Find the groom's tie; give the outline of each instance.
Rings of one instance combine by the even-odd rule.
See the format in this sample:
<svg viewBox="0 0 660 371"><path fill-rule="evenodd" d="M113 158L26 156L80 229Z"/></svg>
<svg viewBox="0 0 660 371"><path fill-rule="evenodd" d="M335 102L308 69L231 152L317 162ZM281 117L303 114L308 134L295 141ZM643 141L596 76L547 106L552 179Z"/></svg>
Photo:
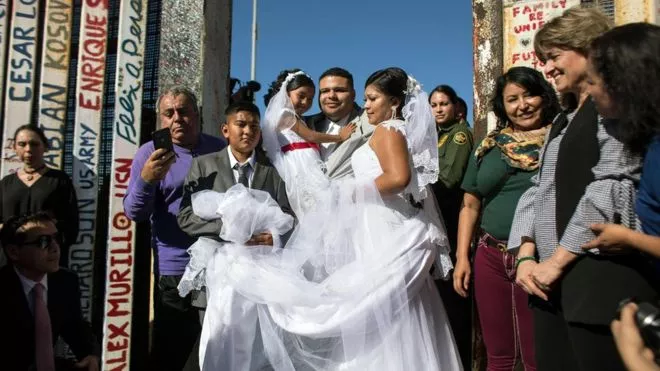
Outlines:
<svg viewBox="0 0 660 371"><path fill-rule="evenodd" d="M238 178L238 183L242 184L247 188L249 188L249 184L247 175L248 171L250 168L250 164L251 163L247 162L240 166L237 162L234 166L234 167L237 171L239 175Z"/></svg>
<svg viewBox="0 0 660 371"><path fill-rule="evenodd" d="M35 334L35 357L37 371L55 371L53 346L52 341L52 331L50 318L47 306L44 300L44 288L41 283L37 283L33 289Z"/></svg>

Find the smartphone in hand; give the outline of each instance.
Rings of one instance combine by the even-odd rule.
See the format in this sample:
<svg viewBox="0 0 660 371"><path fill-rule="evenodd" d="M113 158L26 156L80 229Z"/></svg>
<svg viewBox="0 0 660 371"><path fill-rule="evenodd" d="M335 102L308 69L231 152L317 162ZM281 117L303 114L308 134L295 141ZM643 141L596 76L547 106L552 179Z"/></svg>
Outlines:
<svg viewBox="0 0 660 371"><path fill-rule="evenodd" d="M154 144L155 150L162 148L163 149L174 152L173 143L170 134L169 128L165 128L153 132L152 137Z"/></svg>

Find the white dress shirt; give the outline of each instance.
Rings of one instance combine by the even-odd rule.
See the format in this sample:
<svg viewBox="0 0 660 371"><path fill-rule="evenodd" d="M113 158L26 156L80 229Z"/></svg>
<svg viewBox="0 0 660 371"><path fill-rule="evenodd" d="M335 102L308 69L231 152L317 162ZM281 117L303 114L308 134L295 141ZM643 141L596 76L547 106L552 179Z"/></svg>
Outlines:
<svg viewBox="0 0 660 371"><path fill-rule="evenodd" d="M324 125L328 125L325 134L338 135L341 128L347 125L350 114L336 122L331 121L329 118L325 118ZM323 161L326 161L328 156L336 149L338 143L321 143L320 152L321 157Z"/></svg>
<svg viewBox="0 0 660 371"><path fill-rule="evenodd" d="M14 269L18 276L21 282L23 289L25 295L27 300L30 311L34 313L34 303L32 290L37 283L40 283L44 286L43 296L44 303L48 303L47 299L48 285L47 279L47 275L45 275L40 282L33 281L24 276L14 267Z"/></svg>
<svg viewBox="0 0 660 371"><path fill-rule="evenodd" d="M254 174L255 166L256 162L255 155L255 151L253 151L251 155L246 162L251 165L246 169L246 175L248 182L249 187L253 186L252 185L252 181ZM239 175L238 170L234 168L235 164L239 164L239 166L244 165L245 162L241 163L236 159L230 147L227 152L228 152L230 164L234 178L235 182L238 183Z"/></svg>

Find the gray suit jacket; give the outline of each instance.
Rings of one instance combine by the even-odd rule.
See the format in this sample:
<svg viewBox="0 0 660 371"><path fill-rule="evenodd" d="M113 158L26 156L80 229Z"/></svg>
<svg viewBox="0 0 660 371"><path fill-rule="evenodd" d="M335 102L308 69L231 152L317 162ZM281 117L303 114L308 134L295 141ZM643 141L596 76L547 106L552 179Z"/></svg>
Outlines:
<svg viewBox="0 0 660 371"><path fill-rule="evenodd" d="M374 126L370 125L368 122L366 113L355 103L354 108L349 117L349 122L353 122L357 124L357 129L349 139L343 142L332 151L325 161L328 176L333 179L338 179L353 175L353 171L351 167L351 156L356 149L368 141L374 130ZM325 114L321 113L304 118L306 123L312 130L325 133L328 128Z"/></svg>
<svg viewBox="0 0 660 371"><path fill-rule="evenodd" d="M203 190L211 190L219 192L224 192L236 184L230 164L228 152L229 146L223 150L194 158L184 184L183 194L177 219L179 227L193 238L206 237L219 240L219 234L222 227L222 219L216 219L212 221L203 220L192 212L191 195L196 192ZM293 215L286 194L285 184L276 171L262 152L257 151L254 173L251 188L268 192L275 201L279 204L283 211ZM202 292L192 292L193 305L200 307L206 307L206 295Z"/></svg>

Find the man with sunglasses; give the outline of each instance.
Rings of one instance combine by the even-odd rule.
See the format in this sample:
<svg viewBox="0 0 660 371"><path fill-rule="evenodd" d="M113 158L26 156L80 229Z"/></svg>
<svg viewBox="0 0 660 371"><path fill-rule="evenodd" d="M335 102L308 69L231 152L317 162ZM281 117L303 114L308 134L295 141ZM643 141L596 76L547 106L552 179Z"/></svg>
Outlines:
<svg viewBox="0 0 660 371"><path fill-rule="evenodd" d="M99 346L93 335L89 325L82 316L78 278L74 273L59 267L60 247L63 241L52 218L45 213L10 218L4 223L0 236L3 248L9 264L0 269L0 297L2 301L0 308L0 363L2 369L13 370L47 370L51 371L73 369L93 371L99 370ZM78 358L74 365L64 360L55 359L53 345L60 335Z"/></svg>

